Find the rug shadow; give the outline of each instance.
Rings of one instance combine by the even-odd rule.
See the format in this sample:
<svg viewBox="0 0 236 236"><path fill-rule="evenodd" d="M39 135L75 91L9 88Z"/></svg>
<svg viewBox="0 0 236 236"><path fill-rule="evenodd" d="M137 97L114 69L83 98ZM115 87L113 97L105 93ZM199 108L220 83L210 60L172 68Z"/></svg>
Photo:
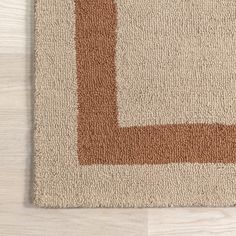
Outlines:
<svg viewBox="0 0 236 236"><path fill-rule="evenodd" d="M24 178L24 199L23 203L24 207L29 208L35 207L32 204L32 190L33 168L33 152L34 154L33 147L33 108L34 100L33 102L34 86L34 29L34 1L29 0L25 0L25 17L24 15L25 21L25 34L26 38L25 43L25 70L26 74L25 81L29 88L27 88L26 97L27 105L26 103L27 111L27 116L28 132L26 142L27 157L26 158Z"/></svg>

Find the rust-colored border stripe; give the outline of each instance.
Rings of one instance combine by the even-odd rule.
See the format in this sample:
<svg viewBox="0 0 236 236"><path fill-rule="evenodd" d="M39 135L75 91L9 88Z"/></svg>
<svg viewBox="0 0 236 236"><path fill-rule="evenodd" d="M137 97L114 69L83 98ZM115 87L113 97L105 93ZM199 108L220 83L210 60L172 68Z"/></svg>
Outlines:
<svg viewBox="0 0 236 236"><path fill-rule="evenodd" d="M236 159L236 126L230 126L215 124L197 124L165 125L141 127L132 127L122 128L118 127L117 116L116 93L116 74L115 61L117 14L115 2L112 0L96 1L76 0L76 39L78 86L78 153L80 165L103 164L156 164L186 162L197 163L235 163Z"/></svg>

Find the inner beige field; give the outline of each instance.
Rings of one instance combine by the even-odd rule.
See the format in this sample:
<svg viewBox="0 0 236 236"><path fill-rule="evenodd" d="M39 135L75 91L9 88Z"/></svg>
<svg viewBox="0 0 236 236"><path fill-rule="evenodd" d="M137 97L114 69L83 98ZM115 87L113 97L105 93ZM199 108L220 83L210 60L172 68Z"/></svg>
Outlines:
<svg viewBox="0 0 236 236"><path fill-rule="evenodd" d="M187 1L183 0L148 0L116 0L118 15L117 44L116 57L118 117L120 127L139 126L161 124L196 123L213 123L236 124L236 28L236 2L229 0L215 1L191 0Z"/></svg>

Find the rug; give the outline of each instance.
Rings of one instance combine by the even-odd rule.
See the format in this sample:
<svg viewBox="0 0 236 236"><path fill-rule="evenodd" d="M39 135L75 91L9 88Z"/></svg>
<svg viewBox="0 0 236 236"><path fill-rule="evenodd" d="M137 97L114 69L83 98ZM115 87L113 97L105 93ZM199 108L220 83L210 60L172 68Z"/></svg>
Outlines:
<svg viewBox="0 0 236 236"><path fill-rule="evenodd" d="M153 207L208 206L234 206L236 202L236 52L236 2L231 0L105 0L101 1L73 0L36 0L35 13L35 90L34 121L34 163L33 202L38 207Z"/></svg>

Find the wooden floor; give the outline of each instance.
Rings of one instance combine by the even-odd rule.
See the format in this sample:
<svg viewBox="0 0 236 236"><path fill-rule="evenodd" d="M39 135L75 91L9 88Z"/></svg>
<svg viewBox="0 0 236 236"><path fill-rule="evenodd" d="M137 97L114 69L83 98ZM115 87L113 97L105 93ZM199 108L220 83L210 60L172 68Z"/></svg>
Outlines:
<svg viewBox="0 0 236 236"><path fill-rule="evenodd" d="M154 236L179 235L183 236L202 235L220 235L225 236L236 235L236 209L232 208L219 209L205 208L159 209L72 209L54 210L36 209L30 204L29 197L32 150L32 133L31 129L32 117L32 60L32 29L33 21L32 14L33 8L32 4L33 0L0 0L0 236L67 236L144 236L149 235Z"/></svg>

